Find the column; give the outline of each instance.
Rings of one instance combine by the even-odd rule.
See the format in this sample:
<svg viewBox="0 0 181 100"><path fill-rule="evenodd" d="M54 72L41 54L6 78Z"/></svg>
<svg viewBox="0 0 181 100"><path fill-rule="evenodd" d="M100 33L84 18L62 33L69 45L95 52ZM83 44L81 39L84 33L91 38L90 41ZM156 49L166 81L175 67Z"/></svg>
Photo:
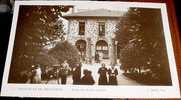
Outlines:
<svg viewBox="0 0 181 100"><path fill-rule="evenodd" d="M111 55L110 59L111 61L111 65L115 66L117 63L117 45L116 47L117 44L114 38L112 38L111 45Z"/></svg>
<svg viewBox="0 0 181 100"><path fill-rule="evenodd" d="M87 38L87 53L86 57L87 63L91 64L92 62L92 49L91 51L92 47L91 42L91 38Z"/></svg>
<svg viewBox="0 0 181 100"><path fill-rule="evenodd" d="M115 64L117 64L117 55L118 57L117 51L117 47L118 41L115 41L115 54L114 52L115 56Z"/></svg>
<svg viewBox="0 0 181 100"><path fill-rule="evenodd" d="M92 41L91 47L92 49L91 50L92 62L93 63L94 63L95 57L96 48L96 44Z"/></svg>

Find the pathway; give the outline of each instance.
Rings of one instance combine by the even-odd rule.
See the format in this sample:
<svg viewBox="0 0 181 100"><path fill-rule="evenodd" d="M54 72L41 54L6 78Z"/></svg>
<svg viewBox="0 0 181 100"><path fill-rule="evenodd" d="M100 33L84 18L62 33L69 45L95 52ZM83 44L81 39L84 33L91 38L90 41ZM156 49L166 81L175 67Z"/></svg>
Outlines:
<svg viewBox="0 0 181 100"><path fill-rule="evenodd" d="M118 81L118 85L142 85L133 80L123 75L123 70L119 70L121 69L117 66L116 67L118 70L118 75L117 77ZM84 72L83 71L84 69L88 69L88 70L92 71L92 75L96 83L94 84L98 84L98 80L99 74L97 73L99 68L101 67L101 64L96 63L92 64L83 64L82 67L81 72ZM67 84L71 84L73 83L72 78L72 76L68 76L67 80ZM51 80L47 83L50 84L57 84L57 80ZM109 68L110 68L109 64L106 63L106 67ZM42 83L46 83L46 81L42 81ZM83 76L83 73L80 74L82 75L80 76Z"/></svg>

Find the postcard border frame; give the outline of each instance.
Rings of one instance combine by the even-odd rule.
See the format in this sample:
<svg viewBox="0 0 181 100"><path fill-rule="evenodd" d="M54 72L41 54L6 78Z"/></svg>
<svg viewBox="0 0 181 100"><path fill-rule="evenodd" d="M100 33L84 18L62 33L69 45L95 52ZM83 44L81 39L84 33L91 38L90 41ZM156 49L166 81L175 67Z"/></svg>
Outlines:
<svg viewBox="0 0 181 100"><path fill-rule="evenodd" d="M80 93L78 92L79 95L62 95L59 90L58 94L60 94L57 96L51 94L46 96L44 95L40 95L45 92L40 90L46 87L44 86L46 85L39 84L32 84L34 85L26 84L11 84L7 82L8 80L9 68L10 70L11 56L13 51L13 47L15 38L15 34L18 17L19 7L21 5L58 5L59 3L63 3L63 4L67 2L67 4L74 3L76 3L73 1L24 1L16 1L14 10L12 27L11 32L8 48L7 57L4 71L2 84L1 93L2 96L12 96L33 97L53 97L58 98L56 97L75 98L180 98L180 91L178 80L176 65L173 48L171 35L171 31L170 30L167 11L166 4L160 3L150 3L130 2L108 2L114 4L120 3L118 4L123 4L127 3L130 5L128 6L132 5L131 7L144 7L145 9L145 5L149 8L157 8L161 9L163 26L164 30L164 37L166 41L167 51L168 49L167 54L169 55L168 60L169 58L169 63L173 64L171 69L171 65L168 67L170 67L173 86L159 86L159 90L157 86L115 86L111 86L110 88L114 90L118 91L117 87L120 87L120 89L125 89L128 91L124 91L125 93L114 94L114 95L110 94L102 93L102 90L106 87L102 86L94 86L95 89L93 93L89 93L92 92L92 86L76 86L68 85L64 86L56 85L47 85L46 86L54 88L61 87L58 89L62 90L63 87L63 94L65 91L69 91L72 89L78 89L82 88L86 90L87 90L88 94L82 94L81 95L82 91L81 89ZM32 93L29 94L30 91L25 92L26 95L22 95L22 91L16 91L17 88L21 88L22 86L24 87L25 86L31 88L36 89L31 91ZM137 94L140 88L144 88L143 92L147 91L149 93L147 94L136 95L132 95L128 92L129 88L132 92L134 91L130 89L137 90L135 91ZM57 95L57 91L53 91L49 92L52 93ZM109 90L108 93L111 93L115 91ZM100 93L96 94L100 89L101 93L100 97ZM35 90L39 88L37 87L42 87L38 90ZM48 92L46 93L46 92L44 93L49 94ZM79 2L75 2L77 3L79 3ZM164 89L167 88L167 90ZM89 2L90 3L93 1ZM169 95L172 94L174 95Z"/></svg>

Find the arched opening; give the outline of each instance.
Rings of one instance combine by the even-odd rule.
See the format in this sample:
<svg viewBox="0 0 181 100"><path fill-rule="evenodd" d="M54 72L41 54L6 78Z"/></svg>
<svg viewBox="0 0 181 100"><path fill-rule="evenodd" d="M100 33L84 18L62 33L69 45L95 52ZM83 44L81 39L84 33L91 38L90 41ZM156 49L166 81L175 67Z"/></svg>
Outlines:
<svg viewBox="0 0 181 100"><path fill-rule="evenodd" d="M84 40L78 40L75 44L79 52L79 54L82 60L84 61L85 60L86 52L86 41Z"/></svg>
<svg viewBox="0 0 181 100"><path fill-rule="evenodd" d="M100 57L100 58L104 59L108 59L109 58L108 51L108 46L107 42L103 40L99 40L98 42L97 40L96 47L96 53L98 53Z"/></svg>

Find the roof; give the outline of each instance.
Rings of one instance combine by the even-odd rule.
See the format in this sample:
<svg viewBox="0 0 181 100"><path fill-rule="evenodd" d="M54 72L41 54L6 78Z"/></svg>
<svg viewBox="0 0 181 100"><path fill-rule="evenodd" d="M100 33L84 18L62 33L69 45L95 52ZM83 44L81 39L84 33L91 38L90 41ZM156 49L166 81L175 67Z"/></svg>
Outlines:
<svg viewBox="0 0 181 100"><path fill-rule="evenodd" d="M115 11L104 9L98 9L94 10L90 10L79 12L68 14L63 16L63 18L74 18L81 17L79 18L85 17L83 18L92 17L97 17L95 18L99 17L112 18L118 17L116 18L118 18L122 16L123 16L124 12L119 11Z"/></svg>

